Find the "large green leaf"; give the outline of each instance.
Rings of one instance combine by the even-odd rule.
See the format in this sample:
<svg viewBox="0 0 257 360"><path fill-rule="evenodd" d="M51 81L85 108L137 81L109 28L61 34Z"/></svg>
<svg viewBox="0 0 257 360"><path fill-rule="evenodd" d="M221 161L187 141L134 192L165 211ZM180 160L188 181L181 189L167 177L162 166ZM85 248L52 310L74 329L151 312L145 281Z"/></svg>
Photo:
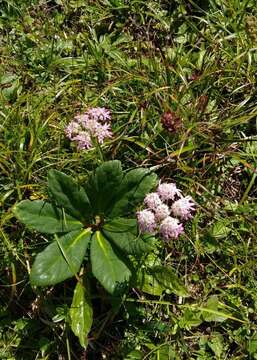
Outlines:
<svg viewBox="0 0 257 360"><path fill-rule="evenodd" d="M91 229L84 229L86 230L74 231L69 233L57 239L45 248L42 252L38 254L32 267L30 278L32 285L44 286L57 284L75 275L79 270L87 249L89 241L91 237Z"/></svg>
<svg viewBox="0 0 257 360"><path fill-rule="evenodd" d="M64 207L67 213L84 222L90 219L92 212L91 205L84 189L77 184L71 177L63 173L56 170L51 170L48 174L48 187L50 195L52 196L58 206Z"/></svg>
<svg viewBox="0 0 257 360"><path fill-rule="evenodd" d="M121 162L117 160L113 160L104 163L96 169L95 174L92 174L87 183L85 187L88 196L92 205L93 209L94 215L98 215L102 213L108 214L112 208L113 202L120 185L123 178L123 174L121 166Z"/></svg>
<svg viewBox="0 0 257 360"><path fill-rule="evenodd" d="M104 225L103 230L104 235L121 250L127 254L137 255L141 255L146 252L150 251L153 247L152 244L153 236L139 236L137 228L137 223L136 219L117 218L110 221Z"/></svg>
<svg viewBox="0 0 257 360"><path fill-rule="evenodd" d="M14 213L17 218L29 228L44 233L60 233L67 232L78 229L82 228L82 223L76 219L69 215L64 213L62 210L55 207L53 205L42 200L38 200L32 201L28 200L24 200L17 204L14 208Z"/></svg>
<svg viewBox="0 0 257 360"><path fill-rule="evenodd" d="M111 232L129 232L136 236L138 233L137 220L134 218L126 218L118 217L114 219L112 219L105 224L104 227L107 230Z"/></svg>
<svg viewBox="0 0 257 360"><path fill-rule="evenodd" d="M115 199L115 203L110 214L110 217L113 218L120 216L124 216L130 212L136 204L142 201L147 193L149 193L157 184L157 175L153 173L149 172L149 170L140 168L129 171L126 175L125 175L116 195Z"/></svg>
<svg viewBox="0 0 257 360"><path fill-rule="evenodd" d="M78 282L75 288L72 302L70 310L71 328L74 333L79 339L80 343L82 347L86 348L88 343L87 336L91 328L93 320L93 311L89 292L88 287L81 282Z"/></svg>
<svg viewBox="0 0 257 360"><path fill-rule="evenodd" d="M100 231L96 231L92 238L91 245L91 255L92 271L94 275L99 281L106 290L111 294L119 292L125 288L130 278L131 274L130 270L127 266L115 252L112 247L110 243L106 239Z"/></svg>
<svg viewBox="0 0 257 360"><path fill-rule="evenodd" d="M144 291L150 294L155 295L161 295L163 291L169 291L179 296L185 297L189 295L185 287L179 279L175 272L172 268L158 265L150 268L144 269L139 273L138 278L138 286Z"/></svg>

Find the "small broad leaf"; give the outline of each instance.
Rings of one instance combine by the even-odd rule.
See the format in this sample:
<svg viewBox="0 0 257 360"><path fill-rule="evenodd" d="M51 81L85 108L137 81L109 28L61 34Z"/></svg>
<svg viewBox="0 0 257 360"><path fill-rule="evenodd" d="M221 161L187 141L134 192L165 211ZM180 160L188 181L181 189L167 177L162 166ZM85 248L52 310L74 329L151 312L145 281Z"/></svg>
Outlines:
<svg viewBox="0 0 257 360"><path fill-rule="evenodd" d="M231 231L231 230L229 227L229 221L225 219L226 220L222 219L224 220L220 220L214 223L210 232L211 236L219 240L227 237Z"/></svg>
<svg viewBox="0 0 257 360"><path fill-rule="evenodd" d="M173 293L179 296L185 297L189 295L184 285L178 277L174 270L170 267L159 266L155 266L150 269L150 273L159 283L161 285L167 289L165 290L169 290Z"/></svg>
<svg viewBox="0 0 257 360"><path fill-rule="evenodd" d="M213 321L218 322L222 322L228 318L232 318L232 314L228 312L224 305L220 303L218 298L215 294L208 299L206 306L205 306L201 308L202 314L203 319L208 322Z"/></svg>
<svg viewBox="0 0 257 360"><path fill-rule="evenodd" d="M152 190L157 184L157 175L148 171L148 170L142 168L138 168L130 171L125 175L119 188L117 194L115 198L115 203L110 214L110 217L113 218L120 216L124 216L130 212L136 204L143 200L146 194Z"/></svg>
<svg viewBox="0 0 257 360"><path fill-rule="evenodd" d="M55 233L63 233L82 228L82 223L76 219L69 215L64 213L62 210L55 207L53 205L42 200L38 200L32 201L28 200L24 200L17 204L14 208L14 213L16 217L30 229L40 231L38 232L54 234Z"/></svg>
<svg viewBox="0 0 257 360"><path fill-rule="evenodd" d="M142 286L141 284L141 289L153 295L161 295L162 292L167 290L179 296L185 297L189 295L185 287L179 279L177 275L173 269L169 267L170 268L158 265L146 269L143 278L141 275ZM152 285L151 287L148 285ZM140 281L139 284L140 286ZM146 286L147 283L147 288Z"/></svg>
<svg viewBox="0 0 257 360"><path fill-rule="evenodd" d="M135 350L130 351L128 354L124 355L124 360L142 360L144 356L144 355L141 351L137 350L133 349Z"/></svg>
<svg viewBox="0 0 257 360"><path fill-rule="evenodd" d="M66 234L53 242L45 248L42 252L37 255L31 271L30 278L32 285L42 286L53 285L63 281L75 275L79 270L87 249L91 236L91 229L87 229L83 230L75 231Z"/></svg>
<svg viewBox="0 0 257 360"><path fill-rule="evenodd" d="M203 321L200 311L196 309L192 309L186 308L183 313L183 315L179 320L179 326L181 329L185 329L189 330L193 327L199 326Z"/></svg>
<svg viewBox="0 0 257 360"><path fill-rule="evenodd" d="M91 175L85 187L85 189L92 205L93 209L94 215L98 215L102 213L108 214L112 207L115 196L123 178L123 174L121 164L121 162L117 160L113 160L104 163L96 169L95 174Z"/></svg>
<svg viewBox="0 0 257 360"><path fill-rule="evenodd" d="M52 197L55 201L57 205L64 208L69 214L82 221L90 219L92 211L91 209L91 205L84 189L77 184L71 177L63 173L56 170L51 170L48 174L48 186L49 192Z"/></svg>
<svg viewBox="0 0 257 360"><path fill-rule="evenodd" d="M221 359L221 355L223 354L224 348L223 341L223 337L221 334L217 333L212 333L212 335L207 343L208 345L215 355L216 359Z"/></svg>
<svg viewBox="0 0 257 360"><path fill-rule="evenodd" d="M256 354L257 354L257 333L256 331L250 339L249 338L248 348L248 352L253 355Z"/></svg>
<svg viewBox="0 0 257 360"><path fill-rule="evenodd" d="M156 296L161 296L163 292L165 290L163 286L159 284L153 276L148 274L146 271L146 269L142 269L138 271L136 275L137 275L136 282L135 286L139 288L144 292L151 295Z"/></svg>
<svg viewBox="0 0 257 360"><path fill-rule="evenodd" d="M202 239L201 244L203 247L205 252L211 254L215 252L216 251L220 250L220 245L218 239L209 234L205 234Z"/></svg>
<svg viewBox="0 0 257 360"><path fill-rule="evenodd" d="M193 311L194 312L200 312L202 320L208 322L210 322L214 321L215 322L222 322L228 319L229 319L242 323L247 323L247 321L240 319L236 317L230 312L227 310L227 306L219 301L218 297L216 295L212 295L207 301L207 302L202 305L198 304L184 305L183 306Z"/></svg>
<svg viewBox="0 0 257 360"><path fill-rule="evenodd" d="M105 236L121 250L127 254L138 255L142 255L143 253L151 251L153 247L152 240L155 239L151 236L139 236L137 228L137 223L136 219L116 218L105 224L103 228L103 232Z"/></svg>
<svg viewBox="0 0 257 360"><path fill-rule="evenodd" d="M127 266L115 252L110 244L100 231L96 231L92 238L91 245L91 255L92 271L94 275L108 292L112 294L119 292L125 288L130 278L131 274L130 270Z"/></svg>
<svg viewBox="0 0 257 360"><path fill-rule="evenodd" d="M74 334L79 338L80 344L82 347L86 348L88 343L87 336L91 328L93 320L93 311L88 286L84 285L82 282L78 282L75 288L72 302L70 310L71 324L71 328Z"/></svg>
<svg viewBox="0 0 257 360"><path fill-rule="evenodd" d="M174 360L178 359L177 353L175 352L174 348L170 345L165 345L160 347L159 345L157 346L156 347L156 355L155 359L162 360Z"/></svg>

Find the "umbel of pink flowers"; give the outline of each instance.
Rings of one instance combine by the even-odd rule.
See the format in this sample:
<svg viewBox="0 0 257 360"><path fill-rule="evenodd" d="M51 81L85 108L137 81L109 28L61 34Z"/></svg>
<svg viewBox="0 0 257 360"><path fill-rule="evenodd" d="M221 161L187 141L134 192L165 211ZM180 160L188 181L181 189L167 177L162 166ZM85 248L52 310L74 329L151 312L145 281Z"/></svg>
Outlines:
<svg viewBox="0 0 257 360"><path fill-rule="evenodd" d="M99 107L95 108L90 108L83 114L77 115L68 125L65 129L65 134L70 140L75 142L79 150L88 149L94 146L93 142L95 139L98 143L102 144L106 138L112 137L111 126L109 122L111 120L111 116L110 111L104 108Z"/></svg>
<svg viewBox="0 0 257 360"><path fill-rule="evenodd" d="M157 189L157 191L147 194L144 200L145 209L137 212L137 218L139 229L142 233L150 233L154 234L158 232L162 238L166 240L177 239L184 230L183 224L179 221L186 221L192 218L192 213L195 209L195 205L192 198L189 196L183 197L181 190L177 188L175 183L160 183Z"/></svg>

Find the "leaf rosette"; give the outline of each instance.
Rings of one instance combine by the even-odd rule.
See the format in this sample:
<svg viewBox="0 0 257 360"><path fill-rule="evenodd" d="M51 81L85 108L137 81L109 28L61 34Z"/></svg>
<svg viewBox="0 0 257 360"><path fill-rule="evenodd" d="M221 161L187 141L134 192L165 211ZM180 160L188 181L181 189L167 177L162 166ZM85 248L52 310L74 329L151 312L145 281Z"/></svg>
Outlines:
<svg viewBox="0 0 257 360"><path fill-rule="evenodd" d="M90 300L89 277L81 277L84 260L88 258L92 266L87 266L106 291L112 295L122 295L130 285L140 287L143 291L159 296L167 288L181 296L187 296L186 292L173 271L160 267L154 268L146 273L137 265L143 255L150 252L153 248L156 240L153 235L140 233L135 218L135 207L144 200L145 195L157 186L157 175L145 169L139 168L123 172L120 161L114 160L103 163L90 175L86 184L80 185L71 177L56 170L51 170L48 175L48 189L49 197L48 201L38 200L34 201L24 200L17 204L14 209L15 216L31 230L52 235L54 239L42 252L38 253L32 266L30 277L31 284L35 286L43 286L54 285L75 276L78 281L74 291L70 312L70 326L84 348L87 346L87 338L93 319L92 305Z"/></svg>
<svg viewBox="0 0 257 360"><path fill-rule="evenodd" d="M38 200L34 201L24 200L16 205L14 211L16 217L30 229L49 234L54 234L54 241L36 256L30 276L31 283L36 286L54 285L76 275L79 271L87 253L89 251L93 274L105 289L112 294L119 292L128 285L133 270L127 255L139 256L152 249L152 238L138 234L136 219L130 217L136 205L144 199L145 194L151 191L157 185L157 175L145 169L139 168L127 172L123 172L120 161L114 160L103 163L92 173L84 186L79 185L72 177L56 170L51 170L48 175L48 189L49 201Z"/></svg>

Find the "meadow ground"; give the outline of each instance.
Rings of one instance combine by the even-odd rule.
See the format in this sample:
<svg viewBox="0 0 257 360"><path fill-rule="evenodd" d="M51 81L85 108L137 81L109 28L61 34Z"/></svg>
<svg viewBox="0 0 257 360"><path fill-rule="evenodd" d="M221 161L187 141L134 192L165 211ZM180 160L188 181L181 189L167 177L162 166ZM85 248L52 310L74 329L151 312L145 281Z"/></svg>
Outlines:
<svg viewBox="0 0 257 360"><path fill-rule="evenodd" d="M0 359L145 359L149 360L184 359L257 359L257 283L256 279L257 191L257 97L256 84L257 62L257 6L255 0L155 0L149 1L127 0L1 0L0 5L1 53L0 76L0 252ZM198 204L196 214L187 226L185 235L175 241L162 243L146 262L156 261L173 267L187 288L190 295L183 299L164 288L159 292L148 284L143 290L135 287L124 296L118 309L108 298L104 290L96 286L92 294L94 319L87 350L82 349L69 327L68 308L71 303L74 280L46 288L30 287L29 273L36 254L44 247L48 237L26 229L13 215L13 206L23 199L44 199L46 195L46 180L48 169L58 169L82 182L103 160L120 159L125 170L140 167L155 169L160 179L173 180L188 195L192 196ZM105 107L111 111L113 136L98 147L80 151L65 137L64 128L76 115L96 106Z"/></svg>

